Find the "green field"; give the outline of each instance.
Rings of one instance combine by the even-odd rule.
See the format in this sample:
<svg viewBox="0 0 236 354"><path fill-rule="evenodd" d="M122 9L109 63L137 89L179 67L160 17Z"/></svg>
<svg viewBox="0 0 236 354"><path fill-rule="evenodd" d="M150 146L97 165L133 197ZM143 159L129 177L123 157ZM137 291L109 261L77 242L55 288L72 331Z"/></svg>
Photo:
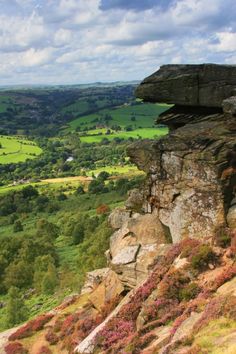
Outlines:
<svg viewBox="0 0 236 354"><path fill-rule="evenodd" d="M87 99L81 99L67 106L62 109L62 113L66 113L75 114L76 116L84 114L91 109L91 108ZM97 109L100 109L105 107L109 105L109 101L105 99L102 100L97 100L96 102L95 100Z"/></svg>
<svg viewBox="0 0 236 354"><path fill-rule="evenodd" d="M39 147L32 141L16 137L8 136L0 136L0 164L5 164L22 162L26 160L27 159L32 159L36 157L42 153L42 149Z"/></svg>
<svg viewBox="0 0 236 354"><path fill-rule="evenodd" d="M109 140L111 140L117 137L117 138L121 138L126 139L130 138L139 139L137 138L148 139L157 138L166 135L168 132L168 128L142 128L136 129L132 131L127 131L115 132L109 135L104 134L98 135L89 135L80 137L81 142L92 143L97 143L101 142L105 137Z"/></svg>
<svg viewBox="0 0 236 354"><path fill-rule="evenodd" d="M140 103L133 105L125 105L111 109L105 109L101 110L96 113L80 117L70 122L67 130L72 131L79 127L85 129L85 128L89 129L93 126L97 124L96 120L102 119L104 117L108 114L113 118L107 122L107 126L110 127L115 124L120 126L122 129L128 125L132 125L134 129L152 127L155 125L155 120L157 116L169 108L171 106L163 104L158 104Z"/></svg>

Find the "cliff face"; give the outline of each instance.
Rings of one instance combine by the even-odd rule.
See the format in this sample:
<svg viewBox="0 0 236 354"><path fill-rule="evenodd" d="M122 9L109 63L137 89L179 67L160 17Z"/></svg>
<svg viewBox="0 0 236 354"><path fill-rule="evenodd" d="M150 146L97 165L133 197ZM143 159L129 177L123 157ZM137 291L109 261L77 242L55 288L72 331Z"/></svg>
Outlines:
<svg viewBox="0 0 236 354"><path fill-rule="evenodd" d="M128 153L132 161L147 174L147 181L142 190L131 193L126 205L126 210L116 210L110 217L112 226L117 229L111 239L110 251L108 255L110 265L119 275L122 281L131 286L135 285L146 276L154 258L167 248L167 244L179 242L187 237L194 238L210 242L217 230L225 226L235 227L235 207L233 201L236 182L236 118L233 110L234 100L232 96L229 101L224 99L233 92L236 85L236 67L213 65L169 65L161 67L158 72L145 79L137 89L137 96L148 101L177 103L158 118L157 123L166 124L170 129L170 134L158 140L138 141L128 148ZM122 220L121 225L112 220Z"/></svg>
<svg viewBox="0 0 236 354"><path fill-rule="evenodd" d="M142 82L137 91L137 96L147 101L172 103L176 104L158 118L157 122L169 126L170 134L158 140L137 141L129 147L128 152L132 161L147 174L145 185L141 189L131 191L125 208L114 210L108 219L114 231L107 254L108 267L90 273L81 295L70 298L55 310L28 323L10 336L6 353L12 353L12 347L21 347L20 353L98 353L117 354L121 353L146 354L158 353L165 354L236 353L236 268L235 264L236 250L236 102L235 91L236 85L235 66L205 65L165 66ZM36 328L40 328L38 336Z"/></svg>

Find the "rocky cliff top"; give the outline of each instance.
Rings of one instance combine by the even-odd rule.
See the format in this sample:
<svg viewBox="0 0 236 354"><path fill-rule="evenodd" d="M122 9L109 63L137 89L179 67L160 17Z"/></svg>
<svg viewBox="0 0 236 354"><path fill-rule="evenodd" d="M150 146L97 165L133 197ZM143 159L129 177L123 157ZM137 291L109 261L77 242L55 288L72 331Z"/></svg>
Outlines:
<svg viewBox="0 0 236 354"><path fill-rule="evenodd" d="M161 102L190 106L221 107L223 100L235 94L236 84L236 66L228 65L204 64L199 65L162 65L159 70L142 81L136 91L136 96L148 102Z"/></svg>

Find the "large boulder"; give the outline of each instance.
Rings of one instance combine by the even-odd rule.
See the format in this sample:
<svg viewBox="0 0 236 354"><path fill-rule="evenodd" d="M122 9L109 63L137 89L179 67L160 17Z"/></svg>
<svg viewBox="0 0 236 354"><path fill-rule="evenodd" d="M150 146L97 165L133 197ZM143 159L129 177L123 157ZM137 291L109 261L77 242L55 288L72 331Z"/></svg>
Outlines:
<svg viewBox="0 0 236 354"><path fill-rule="evenodd" d="M221 107L223 100L231 96L236 85L236 66L209 64L202 64L198 65L162 65L159 70L150 76L143 80L136 90L136 96L150 102L163 102L173 104L193 106Z"/></svg>
<svg viewBox="0 0 236 354"><path fill-rule="evenodd" d="M133 287L145 278L149 272L149 269L155 259L158 255L162 246L167 243L165 231L156 213L148 214L143 214L133 213L131 217L127 218L122 227L114 232L110 239L110 245L108 258L110 266L119 276L122 282L129 287ZM116 219L120 219L117 214L119 211L114 212L116 215ZM120 209L121 217L124 215L124 211Z"/></svg>

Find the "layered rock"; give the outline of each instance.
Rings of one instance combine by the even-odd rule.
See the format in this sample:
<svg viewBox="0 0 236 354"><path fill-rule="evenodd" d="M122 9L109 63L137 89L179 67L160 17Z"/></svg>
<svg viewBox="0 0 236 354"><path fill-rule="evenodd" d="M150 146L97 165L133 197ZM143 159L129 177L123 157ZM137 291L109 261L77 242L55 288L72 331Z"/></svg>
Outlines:
<svg viewBox="0 0 236 354"><path fill-rule="evenodd" d="M236 66L212 65L167 65L143 81L136 91L137 96L151 102L164 102L177 104L159 116L156 122L167 125L170 129L169 135L157 140L137 141L127 149L132 162L147 174L146 184L142 189L131 192L125 210L116 210L111 217L112 225L116 230L111 239L110 251L108 253L109 264L118 275L124 284L132 287L147 276L154 259L160 255L162 248L171 243L178 242L184 238L188 237L211 241L218 228L227 225L232 228L236 227L235 205L232 201L234 197L236 182L236 138L235 97L230 97L236 86Z"/></svg>
<svg viewBox="0 0 236 354"><path fill-rule="evenodd" d="M155 73L143 80L143 81L137 89L136 94L138 97L150 102L163 102L181 105L212 107L221 107L223 100L231 96L234 92L236 81L236 66L209 64L201 64L199 65L164 65Z"/></svg>

